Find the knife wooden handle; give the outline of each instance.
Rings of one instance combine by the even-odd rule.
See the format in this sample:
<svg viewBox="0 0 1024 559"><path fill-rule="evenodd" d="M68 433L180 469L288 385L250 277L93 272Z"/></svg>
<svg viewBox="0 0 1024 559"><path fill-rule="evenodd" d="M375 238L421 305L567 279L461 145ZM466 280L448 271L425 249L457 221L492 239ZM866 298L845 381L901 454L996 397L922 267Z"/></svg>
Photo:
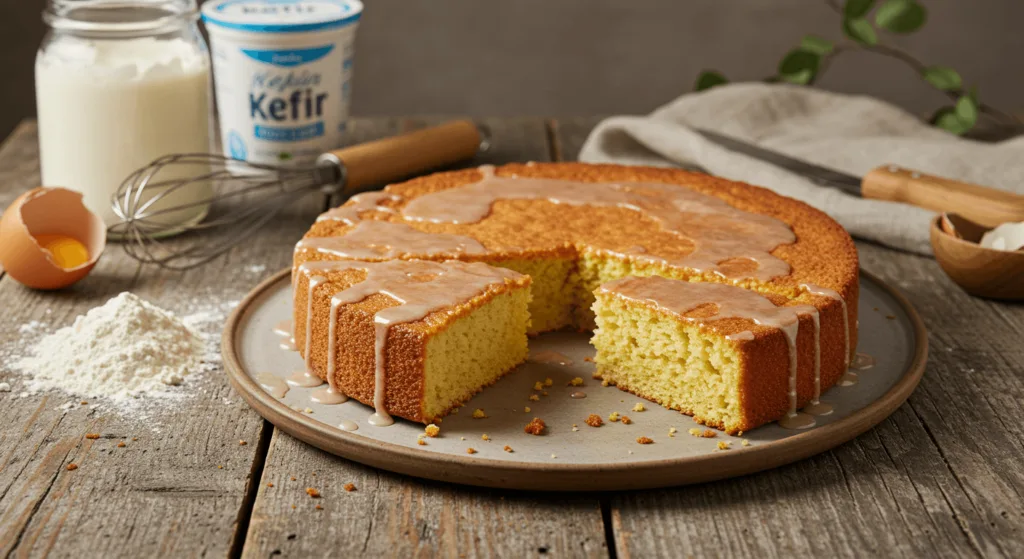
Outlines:
<svg viewBox="0 0 1024 559"><path fill-rule="evenodd" d="M866 198L900 202L939 212L954 212L987 227L994 227L1002 223L1024 221L1024 196L1000 190L928 175L893 165L886 165L875 169L864 177L862 183L862 196Z"/></svg>
<svg viewBox="0 0 1024 559"><path fill-rule="evenodd" d="M345 192L351 194L419 173L472 158L480 149L482 137L480 131L473 122L466 120L457 120L437 126L332 151L324 156L335 158L345 169Z"/></svg>

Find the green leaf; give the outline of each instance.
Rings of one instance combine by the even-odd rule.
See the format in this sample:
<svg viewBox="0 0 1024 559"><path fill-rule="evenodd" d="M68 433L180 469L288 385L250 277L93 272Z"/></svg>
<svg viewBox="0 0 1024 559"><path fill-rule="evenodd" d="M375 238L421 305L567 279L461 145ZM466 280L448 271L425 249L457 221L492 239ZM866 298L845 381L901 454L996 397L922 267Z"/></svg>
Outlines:
<svg viewBox="0 0 1024 559"><path fill-rule="evenodd" d="M783 58L779 65L778 70L779 77L784 81L797 84L807 84L812 82L817 73L820 63L821 58L818 54L799 48L791 51Z"/></svg>
<svg viewBox="0 0 1024 559"><path fill-rule="evenodd" d="M878 10L875 15L875 23L880 27L896 33L910 33L919 29L925 22L927 16L925 8L913 0L887 0Z"/></svg>
<svg viewBox="0 0 1024 559"><path fill-rule="evenodd" d="M877 35L874 29L866 19L860 18L854 19L845 19L843 23L843 29L845 34L852 39L863 44L869 45L873 45L877 44Z"/></svg>
<svg viewBox="0 0 1024 559"><path fill-rule="evenodd" d="M728 79L718 72L710 70L704 70L698 77L695 83L694 90L697 91L702 91L720 85L728 83Z"/></svg>
<svg viewBox="0 0 1024 559"><path fill-rule="evenodd" d="M964 124L957 115L953 107L945 107L938 110L932 118L932 124L940 128L957 135L961 135L967 132L971 127Z"/></svg>
<svg viewBox="0 0 1024 559"><path fill-rule="evenodd" d="M855 19L864 17L870 10L874 4L874 0L847 0L844 6L843 13L845 19Z"/></svg>
<svg viewBox="0 0 1024 559"><path fill-rule="evenodd" d="M922 73L922 77L929 83L940 90L947 91L959 90L962 86L962 79L958 72L951 68L942 66L933 66L925 69Z"/></svg>
<svg viewBox="0 0 1024 559"><path fill-rule="evenodd" d="M835 45L830 41L826 39L812 35L807 35L802 38L800 48L803 50L820 55L825 55L831 52Z"/></svg>
<svg viewBox="0 0 1024 559"><path fill-rule="evenodd" d="M978 102L972 94L967 94L959 98L956 103L954 111L958 119L969 129L977 123L978 115Z"/></svg>

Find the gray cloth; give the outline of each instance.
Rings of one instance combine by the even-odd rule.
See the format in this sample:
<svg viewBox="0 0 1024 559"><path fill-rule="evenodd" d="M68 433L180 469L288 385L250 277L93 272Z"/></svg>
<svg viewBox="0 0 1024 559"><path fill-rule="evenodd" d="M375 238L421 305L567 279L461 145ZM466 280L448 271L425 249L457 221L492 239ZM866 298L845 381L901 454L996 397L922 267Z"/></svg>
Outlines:
<svg viewBox="0 0 1024 559"><path fill-rule="evenodd" d="M907 112L874 98L836 94L807 87L745 83L717 87L700 93L687 94L647 116L620 116L601 121L584 144L579 159L586 162L697 168L718 176L766 187L809 204L828 213L855 236L912 252L931 254L928 235L932 212L903 204L862 199L831 188L818 186L798 175L713 144L688 127L710 129L794 157L859 176L883 164L893 164L926 173L1024 193L1024 137L997 143L984 143L963 139L932 127Z"/></svg>

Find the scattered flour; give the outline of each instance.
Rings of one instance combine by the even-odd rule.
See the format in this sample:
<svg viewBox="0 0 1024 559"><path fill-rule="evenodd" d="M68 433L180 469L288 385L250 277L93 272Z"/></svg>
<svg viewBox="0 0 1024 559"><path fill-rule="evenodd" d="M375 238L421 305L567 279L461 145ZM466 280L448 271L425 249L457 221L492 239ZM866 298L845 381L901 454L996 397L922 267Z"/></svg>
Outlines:
<svg viewBox="0 0 1024 559"><path fill-rule="evenodd" d="M13 367L31 378L26 385L30 391L57 389L83 397L97 397L107 399L117 404L142 396L157 397L170 395L167 387L181 384L187 375L202 370L208 352L205 338L169 312L147 302L126 291L79 317L74 323L42 338L30 348L31 354L15 361ZM38 326L30 324L22 327L22 333L29 333Z"/></svg>

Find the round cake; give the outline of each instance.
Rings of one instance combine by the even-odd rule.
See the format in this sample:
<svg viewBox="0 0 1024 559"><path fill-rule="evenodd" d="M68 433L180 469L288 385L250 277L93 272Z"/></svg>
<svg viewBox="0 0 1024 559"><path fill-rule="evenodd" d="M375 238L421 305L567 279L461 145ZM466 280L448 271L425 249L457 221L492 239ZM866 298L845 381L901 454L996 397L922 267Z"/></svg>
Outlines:
<svg viewBox="0 0 1024 559"><path fill-rule="evenodd" d="M796 307L789 322L767 322L733 304L728 317L697 307L673 311L679 320L692 322L727 346L741 364L733 411L724 420L645 390L637 375L618 375L604 363L598 346L598 371L615 385L694 416L699 420L734 433L796 413L839 380L856 345L858 262L855 246L845 230L825 214L805 204L758 187L691 172L673 169L568 163L527 163L439 173L388 186L384 191L361 194L321 216L294 250L296 346L328 348L330 316L313 312L309 294L312 275L302 264L325 261L458 260L508 268L530 278L529 326L531 334L564 328L595 329L595 294L602 285L631 276L658 276L679 281L670 289L686 289L686 282L720 283L758 294L777 307ZM310 370L328 381L327 351L303 351ZM426 423L438 418L414 413L401 416ZM408 399L411 391L394 388L396 399ZM373 372L334 372L340 379ZM417 409L396 400L394 408ZM421 351L409 359L429 360ZM657 300L643 299L652 308L659 307Z"/></svg>

